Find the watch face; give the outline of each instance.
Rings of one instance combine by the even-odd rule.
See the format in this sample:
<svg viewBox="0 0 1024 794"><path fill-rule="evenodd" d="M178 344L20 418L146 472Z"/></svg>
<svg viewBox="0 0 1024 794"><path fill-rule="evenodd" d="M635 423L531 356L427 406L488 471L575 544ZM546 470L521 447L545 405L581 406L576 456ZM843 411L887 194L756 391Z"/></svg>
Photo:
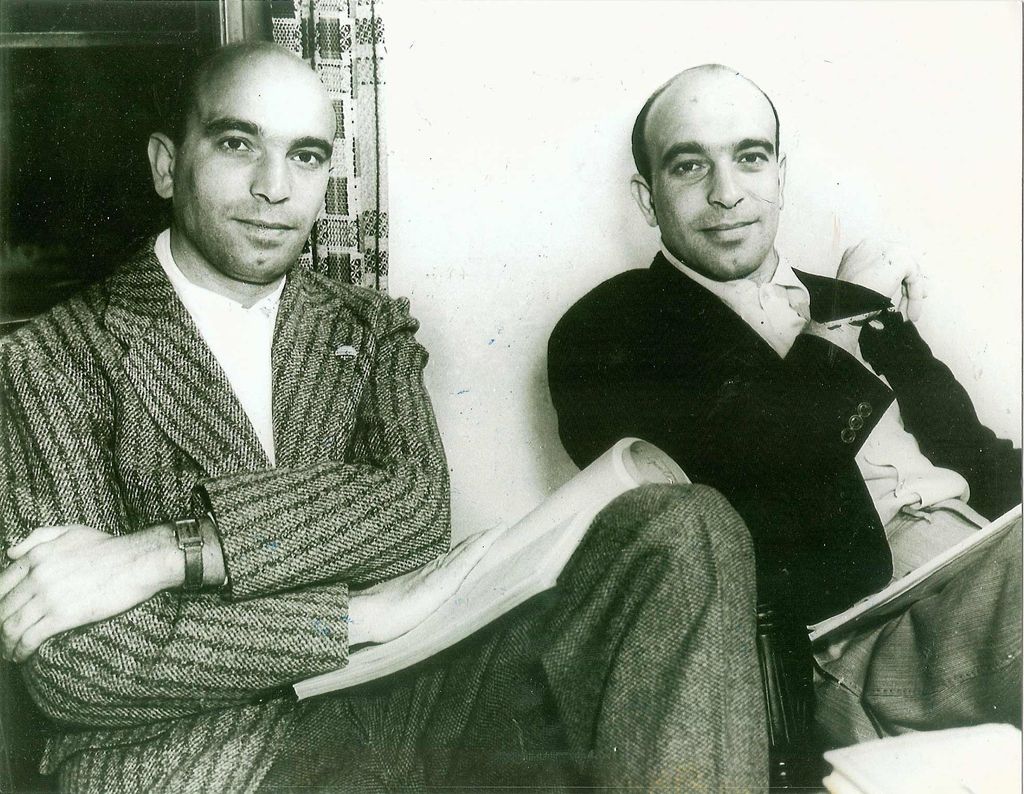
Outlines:
<svg viewBox="0 0 1024 794"><path fill-rule="evenodd" d="M198 521L194 519L183 519L174 522L177 543L180 548L193 547L201 547L203 544L203 539Z"/></svg>

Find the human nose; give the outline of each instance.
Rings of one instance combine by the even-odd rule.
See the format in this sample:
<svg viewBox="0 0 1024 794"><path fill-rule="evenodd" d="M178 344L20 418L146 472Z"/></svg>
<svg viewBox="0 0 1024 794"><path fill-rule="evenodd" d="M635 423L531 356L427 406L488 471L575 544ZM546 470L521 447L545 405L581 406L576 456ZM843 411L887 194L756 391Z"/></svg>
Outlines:
<svg viewBox="0 0 1024 794"><path fill-rule="evenodd" d="M720 167L714 169L710 183L708 202L726 209L732 209L743 200L743 192L735 176L729 167Z"/></svg>
<svg viewBox="0 0 1024 794"><path fill-rule="evenodd" d="M280 203L288 198L290 194L290 175L284 159L269 154L262 156L256 164L250 189L251 194L272 204Z"/></svg>

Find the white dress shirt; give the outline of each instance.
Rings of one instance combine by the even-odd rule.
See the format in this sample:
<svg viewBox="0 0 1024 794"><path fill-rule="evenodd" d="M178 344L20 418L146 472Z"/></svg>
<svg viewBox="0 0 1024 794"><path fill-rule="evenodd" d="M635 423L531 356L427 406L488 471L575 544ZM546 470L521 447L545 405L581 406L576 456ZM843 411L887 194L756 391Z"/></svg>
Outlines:
<svg viewBox="0 0 1024 794"><path fill-rule="evenodd" d="M272 410L272 380L271 347L280 300L285 281L282 277L273 292L248 308L231 299L193 283L181 272L173 258L170 247L170 230L165 230L156 238L155 253L177 295L195 323L201 336L215 357L252 426L271 463L276 462Z"/></svg>
<svg viewBox="0 0 1024 794"><path fill-rule="evenodd" d="M951 499L966 501L969 497L969 485L959 473L933 465L923 454L916 440L904 427L897 402L893 400L861 447L855 459L883 526L901 511L914 512ZM739 316L782 357L786 355L809 318L809 294L788 263L781 259L771 279L763 286L747 279L719 282L697 273L677 259L662 244L662 253L677 269L710 291ZM856 356L862 365L888 385L861 356L858 349Z"/></svg>

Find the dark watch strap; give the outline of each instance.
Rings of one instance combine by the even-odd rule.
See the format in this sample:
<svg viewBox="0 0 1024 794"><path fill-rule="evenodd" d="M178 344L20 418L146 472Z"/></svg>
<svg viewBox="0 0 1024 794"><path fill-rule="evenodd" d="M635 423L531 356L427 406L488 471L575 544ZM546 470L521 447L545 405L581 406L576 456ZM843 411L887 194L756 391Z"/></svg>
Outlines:
<svg viewBox="0 0 1024 794"><path fill-rule="evenodd" d="M193 593L202 590L204 578L203 553L204 542L199 520L192 518L174 521L175 533L178 547L183 550L185 563L185 575L183 591Z"/></svg>

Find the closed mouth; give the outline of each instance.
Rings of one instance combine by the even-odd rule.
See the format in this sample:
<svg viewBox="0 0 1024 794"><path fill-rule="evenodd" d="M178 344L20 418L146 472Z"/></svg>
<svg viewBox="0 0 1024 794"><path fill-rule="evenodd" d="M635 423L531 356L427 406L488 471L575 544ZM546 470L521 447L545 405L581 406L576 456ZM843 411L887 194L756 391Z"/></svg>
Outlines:
<svg viewBox="0 0 1024 794"><path fill-rule="evenodd" d="M277 230L290 230L294 228L293 226L281 223L277 223L255 219L235 219L240 223L260 229Z"/></svg>
<svg viewBox="0 0 1024 794"><path fill-rule="evenodd" d="M719 224L703 228L702 231L709 232L715 232L726 231L745 227L758 222L755 220L740 222Z"/></svg>

